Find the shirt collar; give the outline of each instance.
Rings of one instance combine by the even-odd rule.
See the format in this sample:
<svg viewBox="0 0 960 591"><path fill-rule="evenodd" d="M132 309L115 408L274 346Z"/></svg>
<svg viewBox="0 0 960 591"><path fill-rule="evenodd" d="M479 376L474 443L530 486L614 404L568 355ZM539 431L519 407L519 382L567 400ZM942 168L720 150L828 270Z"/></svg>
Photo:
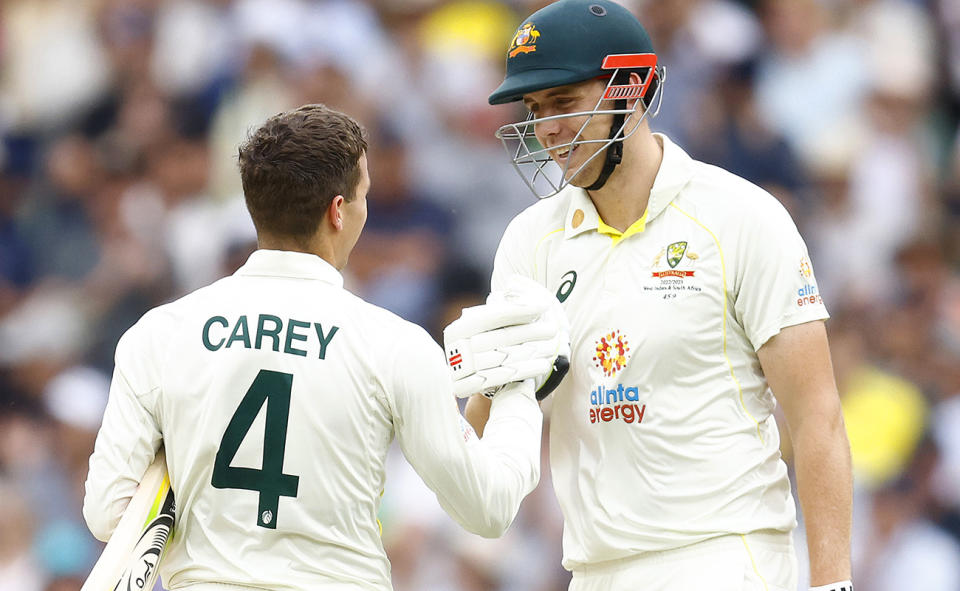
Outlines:
<svg viewBox="0 0 960 591"><path fill-rule="evenodd" d="M680 192L693 176L693 160L678 146L663 134L655 133L654 136L661 140L663 147L663 158L655 178L646 210L642 218L633 224L627 233L643 232L645 226L658 216ZM609 228L600 218L594 204L584 189L569 185L565 190L570 191L571 197L565 220L565 238L570 238L588 231Z"/></svg>
<svg viewBox="0 0 960 591"><path fill-rule="evenodd" d="M280 277L319 280L329 283L339 288L343 288L343 277L331 264L317 255L299 252L261 249L253 252L245 264L236 271L235 275L242 276Z"/></svg>

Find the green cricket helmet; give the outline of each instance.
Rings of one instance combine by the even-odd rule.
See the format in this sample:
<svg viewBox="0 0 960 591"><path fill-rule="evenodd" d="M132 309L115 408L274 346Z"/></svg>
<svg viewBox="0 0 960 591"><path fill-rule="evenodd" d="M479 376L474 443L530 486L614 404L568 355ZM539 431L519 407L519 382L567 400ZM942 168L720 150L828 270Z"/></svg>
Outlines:
<svg viewBox="0 0 960 591"><path fill-rule="evenodd" d="M519 101L527 93L601 78L610 80L593 110L536 119L531 114L525 121L504 125L496 133L513 160L514 166L538 198L547 197L557 193L579 174L589 162L604 153L605 164L597 179L585 189L594 190L601 188L622 158L623 140L636 130L639 123L649 112L653 117L659 109L665 69L659 64L648 34L636 17L624 7L609 0L559 0L535 12L520 25L507 50L505 80L489 97L489 103L493 105ZM534 125L548 120L573 117L587 117L572 141L545 149L534 136ZM551 164L550 151L563 151L584 144L603 144L590 158L570 174L569 161L561 168ZM613 115L609 138L602 140L585 140L580 137L594 115ZM634 72L639 74L639 82L633 83L629 75ZM625 134L629 122L633 127Z"/></svg>

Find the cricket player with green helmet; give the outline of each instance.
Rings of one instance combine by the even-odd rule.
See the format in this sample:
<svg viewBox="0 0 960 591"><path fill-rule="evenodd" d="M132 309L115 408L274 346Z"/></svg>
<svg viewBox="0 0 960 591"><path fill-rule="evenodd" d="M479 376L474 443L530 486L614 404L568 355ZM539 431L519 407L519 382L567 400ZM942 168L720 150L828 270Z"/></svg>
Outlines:
<svg viewBox="0 0 960 591"><path fill-rule="evenodd" d="M570 372L553 394L550 423L552 476L564 518L563 565L573 573L571 591L685 590L748 591L797 589L799 577L791 535L797 516L773 411L779 401L792 438L798 495L805 521L812 590L851 591L850 541L852 493L850 455L823 322L828 317L803 239L784 207L766 191L724 170L692 159L665 135L651 132L649 121L661 106L667 73L640 21L624 7L608 0L560 0L541 9L522 21L506 52L506 77L488 99L492 105L522 100L529 117L497 131L515 165L540 200L514 218L506 230L496 256L492 283L495 290L513 273L529 277L555 293L569 318L571 335ZM468 402L467 417L482 433L490 403L476 395Z"/></svg>

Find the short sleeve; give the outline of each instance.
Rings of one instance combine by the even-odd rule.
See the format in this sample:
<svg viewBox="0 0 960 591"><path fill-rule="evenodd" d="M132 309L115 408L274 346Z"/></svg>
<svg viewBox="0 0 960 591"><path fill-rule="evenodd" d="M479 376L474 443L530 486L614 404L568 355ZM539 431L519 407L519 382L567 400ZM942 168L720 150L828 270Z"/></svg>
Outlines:
<svg viewBox="0 0 960 591"><path fill-rule="evenodd" d="M739 232L734 290L736 315L755 350L759 349L772 337L786 327L811 321L825 319L829 316L820 294L807 248L796 226L783 206L769 194L762 193L756 206L744 212L745 218Z"/></svg>

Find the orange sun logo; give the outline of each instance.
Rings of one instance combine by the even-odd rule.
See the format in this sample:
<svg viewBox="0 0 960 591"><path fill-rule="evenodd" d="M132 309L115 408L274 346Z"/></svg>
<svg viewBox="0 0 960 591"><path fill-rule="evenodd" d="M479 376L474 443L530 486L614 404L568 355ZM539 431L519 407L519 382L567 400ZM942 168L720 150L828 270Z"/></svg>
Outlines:
<svg viewBox="0 0 960 591"><path fill-rule="evenodd" d="M809 279L812 274L812 268L809 260L806 256L802 256L800 263L800 272L803 277Z"/></svg>
<svg viewBox="0 0 960 591"><path fill-rule="evenodd" d="M606 376L611 377L624 368L628 361L630 351L629 344L625 336L621 334L618 329L600 338L596 344L594 360L596 366L602 370Z"/></svg>

